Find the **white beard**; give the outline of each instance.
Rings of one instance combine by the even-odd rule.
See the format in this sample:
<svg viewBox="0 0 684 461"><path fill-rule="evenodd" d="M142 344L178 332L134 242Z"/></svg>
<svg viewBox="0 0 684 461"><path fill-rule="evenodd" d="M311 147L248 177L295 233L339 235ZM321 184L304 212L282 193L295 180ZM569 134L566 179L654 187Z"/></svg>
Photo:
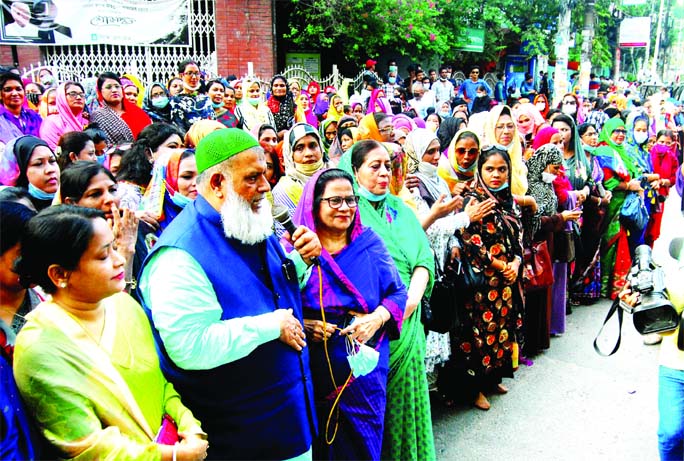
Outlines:
<svg viewBox="0 0 684 461"><path fill-rule="evenodd" d="M248 245L253 245L262 242L273 233L273 220L270 203L265 196L262 199L258 212L254 212L249 202L239 195L233 190L232 185L228 186L226 199L221 207L220 213L223 227L226 237L237 239L242 243Z"/></svg>

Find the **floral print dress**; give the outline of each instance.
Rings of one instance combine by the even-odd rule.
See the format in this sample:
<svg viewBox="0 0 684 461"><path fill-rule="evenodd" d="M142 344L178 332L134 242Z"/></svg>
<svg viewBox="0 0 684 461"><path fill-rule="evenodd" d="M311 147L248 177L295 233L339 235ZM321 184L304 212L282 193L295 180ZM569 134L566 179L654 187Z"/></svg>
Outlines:
<svg viewBox="0 0 684 461"><path fill-rule="evenodd" d="M513 357L516 340L516 332L522 327L522 297L519 283L520 277L511 285L504 280L501 272L487 268L495 258L505 262L512 262L516 256L521 257L520 224L513 219L506 219L502 208L498 206L493 214L486 217L480 222L473 223L458 235L462 245L461 257L469 262L474 271L484 273L487 284L465 294L464 310L467 315L462 320L462 326L457 339L454 343L453 351L465 372L476 380L482 382L498 383L502 377L511 377L513 369ZM483 195L475 198L482 201L489 197Z"/></svg>

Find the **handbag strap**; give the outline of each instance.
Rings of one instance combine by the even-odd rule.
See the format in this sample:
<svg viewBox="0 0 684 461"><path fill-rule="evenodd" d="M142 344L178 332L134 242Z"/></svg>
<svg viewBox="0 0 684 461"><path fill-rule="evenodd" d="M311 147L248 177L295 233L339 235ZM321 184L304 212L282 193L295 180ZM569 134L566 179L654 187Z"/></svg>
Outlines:
<svg viewBox="0 0 684 461"><path fill-rule="evenodd" d="M624 313L622 309L619 304L619 298L616 297L612 304L602 325L594 340L593 345L595 351L600 355L606 357L613 355L619 349L621 342L621 335L623 320ZM610 319L616 312L617 310L618 322L618 337L614 347L610 353L606 354L603 353L598 346L597 342L602 333L605 326Z"/></svg>

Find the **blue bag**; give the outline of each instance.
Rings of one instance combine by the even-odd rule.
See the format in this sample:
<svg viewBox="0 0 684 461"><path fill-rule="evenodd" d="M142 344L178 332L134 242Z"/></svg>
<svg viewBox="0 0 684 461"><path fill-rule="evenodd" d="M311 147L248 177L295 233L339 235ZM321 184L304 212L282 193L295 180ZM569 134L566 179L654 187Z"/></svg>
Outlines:
<svg viewBox="0 0 684 461"><path fill-rule="evenodd" d="M635 233L640 234L645 229L649 219L649 214L642 197L636 192L630 192L627 195L620 211L620 220L624 227L631 233Z"/></svg>

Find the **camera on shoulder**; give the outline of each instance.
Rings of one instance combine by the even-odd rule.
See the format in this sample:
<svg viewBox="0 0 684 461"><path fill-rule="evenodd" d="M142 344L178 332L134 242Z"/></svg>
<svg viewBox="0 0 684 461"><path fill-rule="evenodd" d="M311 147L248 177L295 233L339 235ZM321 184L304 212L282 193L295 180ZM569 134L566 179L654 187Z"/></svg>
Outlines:
<svg viewBox="0 0 684 461"><path fill-rule="evenodd" d="M627 305L624 301L620 301L620 307L626 312L632 315L634 327L641 335L656 333L672 331L676 329L680 321L680 317L669 299L665 285L665 275L662 268L655 265L652 259L651 248L646 245L642 245L636 248L634 256L634 263L627 278L633 291L640 293L639 300L634 306Z"/></svg>
<svg viewBox="0 0 684 461"><path fill-rule="evenodd" d="M631 314L635 329L641 334L672 332L681 324L684 325L684 313L680 316L670 300L665 285L665 274L663 268L655 264L652 259L651 248L645 245L641 245L635 249L633 265L627 277L632 292L638 294L637 301L633 302L618 298L613 302L603 323L593 343L595 351L602 356L611 356L620 348L622 324L624 312ZM598 347L598 340L611 317L617 313L618 320L618 336L612 351L606 354ZM683 326L678 339L678 347L684 351L684 341Z"/></svg>

